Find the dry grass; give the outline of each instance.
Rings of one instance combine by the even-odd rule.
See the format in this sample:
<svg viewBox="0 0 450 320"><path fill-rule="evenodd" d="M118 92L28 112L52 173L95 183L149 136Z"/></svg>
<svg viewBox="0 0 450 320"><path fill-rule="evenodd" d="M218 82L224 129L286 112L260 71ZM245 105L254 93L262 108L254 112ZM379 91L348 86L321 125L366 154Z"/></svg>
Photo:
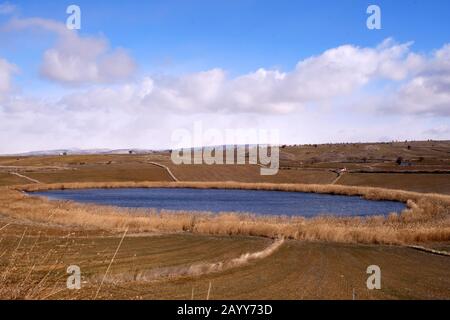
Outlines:
<svg viewBox="0 0 450 320"><path fill-rule="evenodd" d="M430 174L398 173L351 173L343 175L339 182L341 185L364 186L369 186L381 188L386 188L408 190L419 192L428 192L437 191L442 194L446 194L450 195L450 174Z"/></svg>
<svg viewBox="0 0 450 320"><path fill-rule="evenodd" d="M82 181L97 182L145 181L173 181L164 169L151 164L137 163L130 162L126 164L118 164L88 165L78 166L74 169L70 170L61 170L29 172L23 174L27 176L45 183L78 182Z"/></svg>
<svg viewBox="0 0 450 320"><path fill-rule="evenodd" d="M65 289L64 282L66 275L61 265L64 256L68 250L66 249L71 245L71 241L67 239L61 244L59 248L53 248L44 253L38 254L36 250L41 240L40 234L29 237L27 228L26 227L21 236L17 239L17 243L4 243L1 249L7 248L1 252L0 259L0 299L46 299L59 292ZM2 238L0 242L11 240Z"/></svg>
<svg viewBox="0 0 450 320"><path fill-rule="evenodd" d="M7 173L0 172L0 186L16 185L21 184L28 183L26 179Z"/></svg>
<svg viewBox="0 0 450 320"><path fill-rule="evenodd" d="M186 277L196 277L203 276L208 274L221 272L232 269L244 266L254 261L266 258L270 256L282 246L285 240L283 238L275 240L272 244L260 251L243 253L239 257L227 260L215 262L203 262L190 265L173 266L142 270L136 273L125 272L107 276L106 272L100 284L100 288L105 279L110 283L116 284L126 282L137 281L141 283L144 282L150 282L167 278L172 279ZM92 281L99 282L99 279L94 278Z"/></svg>
<svg viewBox="0 0 450 320"><path fill-rule="evenodd" d="M127 235L119 249L117 249L123 235L94 230L88 232L81 230L77 231L55 226L42 226L17 221L5 224L7 218L0 217L0 299L50 299L61 298L61 294L67 299L93 299L97 293L105 299L103 287L111 287L110 282L114 279L122 281L136 277L141 282L158 271L191 269L191 273L201 267L221 265L224 271L243 260L255 261L255 253L245 254L249 252L266 253L271 241L267 239L251 237L221 237L193 235L188 233L160 235ZM82 290L67 290L66 285L67 275L66 270L69 265L79 265L82 271ZM116 286L116 293L123 294L128 298L135 298L131 290L121 290L121 286ZM159 273L155 280L159 282L168 280L164 273ZM169 274L171 280L182 276L191 278L195 275ZM104 286L100 287L100 281L107 274ZM211 271L221 271L217 269Z"/></svg>
<svg viewBox="0 0 450 320"><path fill-rule="evenodd" d="M173 181L165 170L150 163L155 162L168 166L179 181L231 181L251 183L290 183L313 184L331 184L336 177L334 169L346 167L351 171L339 180L339 184L357 186L363 186L406 190L418 192L431 192L445 194L450 194L449 176L450 168L450 141L407 141L409 142L387 143L335 144L287 146L280 149L280 170L276 176L260 176L260 166L252 165L174 165L168 152L145 154L121 155L109 154L54 156L0 157L0 185L10 185L30 183L6 172L13 170L45 183L90 182L167 181ZM409 165L400 167L396 162L397 157L402 157ZM443 175L436 172L448 172Z"/></svg>
<svg viewBox="0 0 450 320"><path fill-rule="evenodd" d="M436 194L424 194L395 190L361 187L352 187L333 185L323 185L228 183L209 183L128 182L124 183L84 183L43 185L38 184L2 189L0 197L0 212L18 219L23 219L46 224L50 223L87 229L100 229L121 232L128 228L132 232L188 232L217 235L244 235L270 237L284 237L292 239L355 243L411 244L416 242L450 241L450 197ZM339 217L325 216L312 218L271 216L259 216L248 214L223 213L219 214L190 212L157 211L150 209L124 209L112 207L82 204L66 201L51 201L43 198L31 197L19 191L90 188L116 188L118 187L172 187L248 189L326 193L345 195L358 195L375 200L395 200L407 202L408 209L399 214L393 213L387 217L380 216L362 217Z"/></svg>
<svg viewBox="0 0 450 320"><path fill-rule="evenodd" d="M205 165L174 165L170 160L164 161L159 161L169 167L176 177L181 181L213 182L222 181L230 181L250 183L299 183L306 184L310 183L319 184L325 184L329 183L335 179L336 174L328 170L279 170L278 175L268 176L261 176L260 171L262 167L255 165Z"/></svg>

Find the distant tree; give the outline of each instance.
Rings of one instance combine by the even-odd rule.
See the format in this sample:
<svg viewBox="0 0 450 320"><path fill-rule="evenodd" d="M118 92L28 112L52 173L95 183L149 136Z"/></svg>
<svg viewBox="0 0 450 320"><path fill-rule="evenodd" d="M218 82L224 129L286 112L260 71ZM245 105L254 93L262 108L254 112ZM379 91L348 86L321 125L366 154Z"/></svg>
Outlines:
<svg viewBox="0 0 450 320"><path fill-rule="evenodd" d="M396 163L399 165L401 165L403 161L403 159L401 156L396 159Z"/></svg>

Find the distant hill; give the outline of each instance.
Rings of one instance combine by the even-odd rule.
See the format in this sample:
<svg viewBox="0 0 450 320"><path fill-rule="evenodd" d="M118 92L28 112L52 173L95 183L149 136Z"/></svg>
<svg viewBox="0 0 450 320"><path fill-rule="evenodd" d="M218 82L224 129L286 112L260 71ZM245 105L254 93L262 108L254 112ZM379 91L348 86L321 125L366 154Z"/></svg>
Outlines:
<svg viewBox="0 0 450 320"><path fill-rule="evenodd" d="M147 149L85 149L87 150L79 149L58 149L54 150L46 150L34 151L23 153L11 154L7 156L45 156L64 155L62 154L71 155L81 155L102 154L129 154L130 152L134 154L147 154L156 152L160 152L159 151Z"/></svg>

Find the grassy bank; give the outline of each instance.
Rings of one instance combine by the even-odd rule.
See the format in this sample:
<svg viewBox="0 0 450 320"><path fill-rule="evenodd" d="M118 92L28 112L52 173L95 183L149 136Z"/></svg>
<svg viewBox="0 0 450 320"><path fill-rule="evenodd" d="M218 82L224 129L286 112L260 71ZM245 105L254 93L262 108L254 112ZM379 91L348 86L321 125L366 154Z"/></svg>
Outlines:
<svg viewBox="0 0 450 320"><path fill-rule="evenodd" d="M34 184L22 185L11 187L11 189L29 192L49 190L76 189L90 189L97 188L101 189L116 188L186 188L209 189L230 189L282 191L315 193L357 196L361 196L370 200L388 200L406 202L410 200L416 201L420 199L435 199L450 204L450 196L430 193L425 194L416 192L379 188L356 186L313 184L265 183L218 182L161 182L146 181L142 182L85 182L65 183L43 184Z"/></svg>
<svg viewBox="0 0 450 320"><path fill-rule="evenodd" d="M450 240L450 196L434 194L423 194L412 192L376 188L329 185L276 184L222 182L218 183L154 182L122 182L118 183L75 183L53 184L34 184L2 189L0 197L0 212L16 219L24 219L45 224L50 223L70 227L88 229L99 229L120 232L127 228L132 232L187 232L216 235L244 235L270 237L284 237L292 239L355 243L407 244ZM28 196L20 191L35 191L63 189L100 188L117 188L120 187L165 187L218 188L310 192L345 195L357 195L374 200L394 200L406 202L409 208L398 214L394 212L388 216L354 217L339 217L325 216L312 218L294 217L260 216L248 214L183 212L157 211L149 209L125 209L113 207L81 204L67 201L51 201L41 198Z"/></svg>

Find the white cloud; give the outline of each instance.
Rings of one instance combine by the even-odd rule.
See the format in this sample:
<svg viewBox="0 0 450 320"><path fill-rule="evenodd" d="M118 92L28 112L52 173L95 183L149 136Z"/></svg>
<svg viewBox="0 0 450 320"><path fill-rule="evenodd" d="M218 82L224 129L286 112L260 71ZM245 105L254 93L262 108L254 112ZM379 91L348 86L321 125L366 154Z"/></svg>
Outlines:
<svg viewBox="0 0 450 320"><path fill-rule="evenodd" d="M399 86L393 94L380 101L379 106L380 110L386 110L389 112L399 112L413 114L440 116L450 116L450 44L447 44L433 54L433 56L425 61L419 71L405 83Z"/></svg>
<svg viewBox="0 0 450 320"><path fill-rule="evenodd" d="M12 84L11 83L11 79L12 75L18 71L18 68L14 65L8 62L7 60L0 58L0 103L3 97L11 91Z"/></svg>
<svg viewBox="0 0 450 320"><path fill-rule="evenodd" d="M283 143L302 143L338 141L375 141L382 139L449 139L448 120L450 105L448 94L450 85L450 46L446 45L429 56L413 53L409 43L399 45L388 39L377 47L368 48L346 45L328 50L321 54L300 61L293 70L287 71L260 69L251 73L231 78L220 68L174 77L145 77L141 80L123 84L97 85L85 90L76 90L53 102L21 97L11 97L0 106L0 153L71 147L88 148L106 147L111 148L136 147L144 148L171 147L171 132L179 128L191 129L194 121L201 120L208 126L220 130L235 128L278 129ZM93 61L103 54L107 45L97 38L78 38L74 40L89 43L90 53L74 51L82 61ZM87 66L83 71L91 75L86 77L97 83L99 63L94 63L93 72ZM364 90L380 81L388 83L389 92L384 85L372 92ZM65 34L58 24L45 21L43 26ZM66 49L64 41L59 44L55 60ZM369 99L373 94L378 96L374 104ZM64 81L72 81L77 77L69 77ZM359 108L351 108L356 102Z"/></svg>
<svg viewBox="0 0 450 320"><path fill-rule="evenodd" d="M5 3L0 3L0 15L8 15L14 13L16 10L17 9L16 6L8 2L3 2Z"/></svg>
<svg viewBox="0 0 450 320"><path fill-rule="evenodd" d="M347 45L325 51L321 55L312 57L299 62L294 70L287 72L282 72L278 70L267 70L262 68L254 72L231 79L227 78L224 71L219 69L184 76L174 79L152 79L152 91L147 93L142 103L148 107L190 112L243 112L266 113L288 113L297 110L301 110L310 105L321 103L332 103L333 99L349 97L369 83L382 79L395 82L405 80L422 70L424 63L424 58L409 51L411 43L403 44L397 44L389 39L376 48L363 48Z"/></svg>
<svg viewBox="0 0 450 320"><path fill-rule="evenodd" d="M433 137L449 137L450 135L450 126L448 125L441 125L425 130L423 133L427 135L431 135Z"/></svg>
<svg viewBox="0 0 450 320"><path fill-rule="evenodd" d="M57 42L55 47L44 52L42 65L40 70L42 75L47 79L69 85L77 85L97 83L108 83L126 80L132 76L136 68L135 62L123 48L111 49L106 39L102 37L83 37L78 35L75 31L67 29L64 24L50 20L38 18L28 18L26 19L12 19L9 23L6 29L11 30L36 28L57 34Z"/></svg>

